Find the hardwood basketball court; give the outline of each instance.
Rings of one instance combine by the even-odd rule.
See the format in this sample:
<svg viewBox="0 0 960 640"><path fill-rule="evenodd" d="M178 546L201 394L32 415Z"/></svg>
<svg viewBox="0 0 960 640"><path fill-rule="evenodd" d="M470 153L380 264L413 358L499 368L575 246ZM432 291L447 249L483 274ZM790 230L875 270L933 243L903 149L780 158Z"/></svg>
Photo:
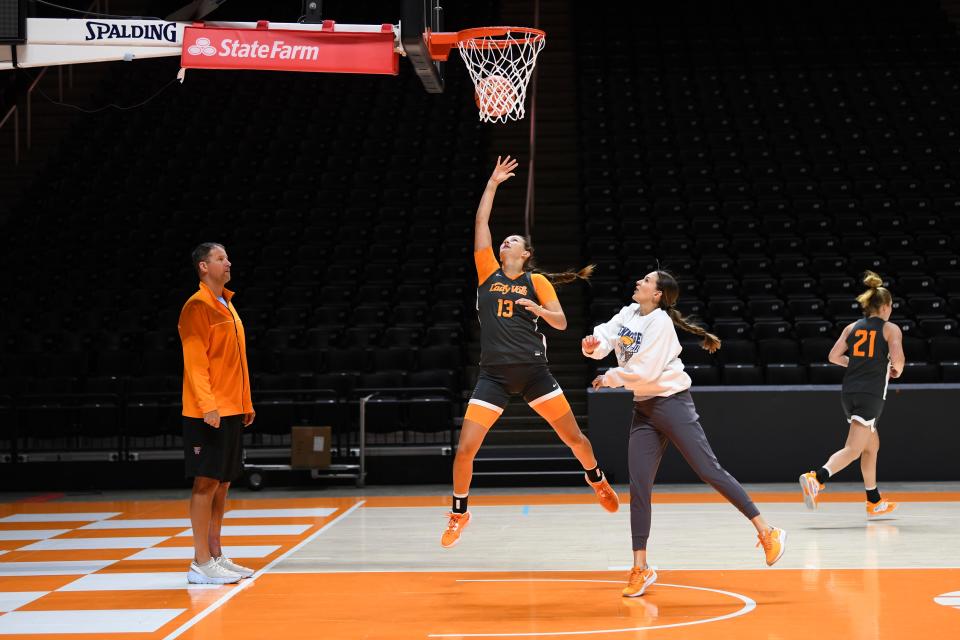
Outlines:
<svg viewBox="0 0 960 640"><path fill-rule="evenodd" d="M259 572L238 586L186 585L185 574L192 543L182 500L10 502L0 506L0 635L28 638L333 638L468 638L472 637L737 638L804 639L814 637L893 639L960 629L960 552L956 545L959 491L894 491L884 497L905 502L893 520L866 522L860 492L830 492L817 512L806 511L793 491L753 492L766 518L789 531L787 552L775 568L765 568L749 522L714 493L664 490L657 494L649 556L661 577L642 599L619 596L631 560L627 509L611 515L600 510L586 489L551 493L477 494L472 501L473 521L458 546L443 550L438 544L448 497L416 495L273 498L231 500L224 528L226 552Z"/></svg>

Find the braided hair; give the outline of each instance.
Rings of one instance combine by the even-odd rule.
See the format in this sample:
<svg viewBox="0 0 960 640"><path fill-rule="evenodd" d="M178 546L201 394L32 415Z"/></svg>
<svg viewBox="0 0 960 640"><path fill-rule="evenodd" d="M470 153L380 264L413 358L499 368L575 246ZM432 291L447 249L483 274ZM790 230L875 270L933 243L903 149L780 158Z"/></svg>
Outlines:
<svg viewBox="0 0 960 640"><path fill-rule="evenodd" d="M708 332L702 327L692 323L688 317L683 316L675 306L679 296L679 286L673 275L663 270L658 270L656 288L662 294L658 306L669 315L675 326L689 333L702 337L701 347L711 353L717 352L721 345L721 340L715 335Z"/></svg>

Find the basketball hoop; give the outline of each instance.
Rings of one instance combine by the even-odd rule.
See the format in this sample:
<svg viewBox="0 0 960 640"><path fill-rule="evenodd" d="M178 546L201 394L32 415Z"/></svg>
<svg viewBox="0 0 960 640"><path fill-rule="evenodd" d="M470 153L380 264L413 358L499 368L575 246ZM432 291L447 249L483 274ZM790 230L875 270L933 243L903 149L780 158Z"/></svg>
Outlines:
<svg viewBox="0 0 960 640"><path fill-rule="evenodd" d="M545 31L523 27L483 27L469 29L454 33L437 33L427 32L427 40L433 60L446 60L452 46L456 44L474 85L480 120L486 122L506 122L510 120L518 120L524 117L526 90L539 54L545 44Z"/></svg>

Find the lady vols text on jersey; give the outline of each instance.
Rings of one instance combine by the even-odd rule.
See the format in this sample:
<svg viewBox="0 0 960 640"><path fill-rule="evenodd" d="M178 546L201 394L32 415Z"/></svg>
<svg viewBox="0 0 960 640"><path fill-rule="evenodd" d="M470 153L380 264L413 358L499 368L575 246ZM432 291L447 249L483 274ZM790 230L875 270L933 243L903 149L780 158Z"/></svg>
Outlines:
<svg viewBox="0 0 960 640"><path fill-rule="evenodd" d="M456 544L472 516L468 509L468 496L475 456L487 432L503 412L511 396L518 394L550 424L584 468L586 480L596 493L601 505L608 511L617 511L619 504L617 496L604 477L594 456L591 444L581 431L562 390L548 368L546 340L537 327L541 319L556 329L564 330L568 323L551 282L560 284L589 276L593 269L557 274L533 273L533 251L529 239L516 235L508 236L499 247L499 262L494 253L489 221L497 186L513 176L518 163L509 157L498 161L484 191L476 214L474 254L478 277L477 308L481 329L481 356L478 380L463 421L454 462L452 508L440 542L444 548Z"/></svg>

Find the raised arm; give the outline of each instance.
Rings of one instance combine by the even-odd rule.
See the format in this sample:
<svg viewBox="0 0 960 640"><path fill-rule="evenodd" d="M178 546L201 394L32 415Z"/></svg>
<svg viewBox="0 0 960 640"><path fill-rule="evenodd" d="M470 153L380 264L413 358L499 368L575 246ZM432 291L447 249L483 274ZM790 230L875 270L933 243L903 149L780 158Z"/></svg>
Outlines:
<svg viewBox="0 0 960 640"><path fill-rule="evenodd" d="M850 331L853 326L853 323L846 326L831 350L828 357L828 361L843 367L847 367L849 363L849 356L844 355L847 349L847 339Z"/></svg>
<svg viewBox="0 0 960 640"><path fill-rule="evenodd" d="M517 161L508 156L502 159L498 156L497 163L488 181L478 206L475 221L475 252L492 246L492 238L489 226L489 221L497 188L499 184L514 176L513 172L518 165Z"/></svg>
<svg viewBox="0 0 960 640"><path fill-rule="evenodd" d="M889 375L893 378L899 378L903 371L905 360L902 341L902 330L895 324L888 322L884 325L883 333L888 345L891 371Z"/></svg>

